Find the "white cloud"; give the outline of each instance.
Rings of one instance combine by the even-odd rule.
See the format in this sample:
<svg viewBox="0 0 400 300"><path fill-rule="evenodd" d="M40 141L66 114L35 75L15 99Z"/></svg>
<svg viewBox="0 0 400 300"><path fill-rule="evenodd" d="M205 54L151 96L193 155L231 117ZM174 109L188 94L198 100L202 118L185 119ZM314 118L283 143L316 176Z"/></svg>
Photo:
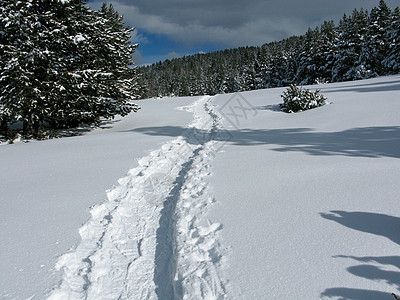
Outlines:
<svg viewBox="0 0 400 300"><path fill-rule="evenodd" d="M140 33L138 29L134 28L136 29L132 32L132 36L131 39L132 43L147 44L149 42L147 37Z"/></svg>
<svg viewBox="0 0 400 300"><path fill-rule="evenodd" d="M139 50L136 49L136 50L132 56L132 59L135 65L137 66L142 64L143 60L142 54L141 54Z"/></svg>
<svg viewBox="0 0 400 300"><path fill-rule="evenodd" d="M176 52L171 52L167 54L167 59L171 59L170 60L172 59L181 57L181 55Z"/></svg>

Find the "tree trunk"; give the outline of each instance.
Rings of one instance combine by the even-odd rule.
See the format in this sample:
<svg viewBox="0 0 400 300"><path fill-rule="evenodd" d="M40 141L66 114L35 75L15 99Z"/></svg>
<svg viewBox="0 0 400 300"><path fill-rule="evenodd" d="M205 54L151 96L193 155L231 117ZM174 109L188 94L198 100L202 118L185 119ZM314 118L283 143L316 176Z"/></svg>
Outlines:
<svg viewBox="0 0 400 300"><path fill-rule="evenodd" d="M23 124L22 135L25 137L27 137L29 133L31 128L29 120L24 118L23 120Z"/></svg>
<svg viewBox="0 0 400 300"><path fill-rule="evenodd" d="M0 134L4 135L5 138L8 139L8 124L6 118L4 117L5 118L1 120L0 129Z"/></svg>

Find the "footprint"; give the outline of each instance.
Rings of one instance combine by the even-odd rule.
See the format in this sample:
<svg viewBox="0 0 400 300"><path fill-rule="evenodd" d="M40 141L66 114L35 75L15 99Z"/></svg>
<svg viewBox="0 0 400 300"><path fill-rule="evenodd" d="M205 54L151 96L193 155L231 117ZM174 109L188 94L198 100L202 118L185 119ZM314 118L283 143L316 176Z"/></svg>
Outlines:
<svg viewBox="0 0 400 300"><path fill-rule="evenodd" d="M199 234L202 236L206 236L213 232L217 231L218 230L222 227L220 223L215 223L207 227L200 227L199 230Z"/></svg>

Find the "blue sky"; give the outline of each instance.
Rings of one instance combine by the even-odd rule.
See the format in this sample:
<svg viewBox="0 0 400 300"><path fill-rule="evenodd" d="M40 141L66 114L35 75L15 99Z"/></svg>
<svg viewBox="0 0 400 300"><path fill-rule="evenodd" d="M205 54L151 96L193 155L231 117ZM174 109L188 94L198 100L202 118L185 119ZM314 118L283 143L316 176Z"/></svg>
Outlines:
<svg viewBox="0 0 400 300"><path fill-rule="evenodd" d="M201 52L207 52L242 46L257 46L294 35L304 34L308 28L318 26L325 20L333 20L337 23L344 13L349 14L356 8L363 8L369 10L379 4L379 0L342 0L336 1L326 0L187 0L113 0L107 2L113 4L117 11L123 15L126 23L135 29L132 41L140 44L134 57L136 65L148 64L163 60ZM100 8L104 0L89 0L88 5L94 9ZM400 4L399 0L385 0L392 9Z"/></svg>
<svg viewBox="0 0 400 300"><path fill-rule="evenodd" d="M145 30L135 29L138 31L140 30L140 34L143 35L143 40L139 42L139 48L136 49L139 51L141 57L135 57L137 59L141 60L137 63L146 64L179 57L186 55L191 54L199 53L200 51L204 52L208 52L223 49L223 45L219 45L215 43L208 43L206 42L202 43L188 44L182 43L167 35L163 34L155 34L149 33Z"/></svg>

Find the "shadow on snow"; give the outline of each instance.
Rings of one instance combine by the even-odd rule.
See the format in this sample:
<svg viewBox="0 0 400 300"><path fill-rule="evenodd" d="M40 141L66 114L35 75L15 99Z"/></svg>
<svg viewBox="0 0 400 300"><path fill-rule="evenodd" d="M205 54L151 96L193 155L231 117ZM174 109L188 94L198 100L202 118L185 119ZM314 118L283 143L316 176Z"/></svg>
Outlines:
<svg viewBox="0 0 400 300"><path fill-rule="evenodd" d="M335 210L330 213L321 213L321 216L326 219L334 221L342 225L352 229L376 235L385 237L397 244L400 245L400 218L387 215L374 213L364 212L348 212Z"/></svg>
<svg viewBox="0 0 400 300"><path fill-rule="evenodd" d="M400 158L400 126L387 126L385 127L371 127L355 128L338 132L314 132L308 128L276 129L252 129L230 130L220 130L219 134L214 134L209 140L213 139L240 146L275 145L274 151L285 152L303 152L312 155L322 156L333 155L360 157L369 157L373 158L382 157L387 157ZM131 131L153 136L166 136L177 137L182 135L184 128L177 126L165 126L161 127L144 127L131 130ZM207 131L196 130L197 134L204 138L211 133ZM189 136L186 141L191 144L193 140Z"/></svg>
<svg viewBox="0 0 400 300"><path fill-rule="evenodd" d="M393 300L393 296L389 293L379 291L369 290L358 289L346 288L332 288L324 291L321 295L321 297L333 297L340 300L369 300L367 299Z"/></svg>
<svg viewBox="0 0 400 300"><path fill-rule="evenodd" d="M254 129L228 130L222 129L217 132L204 131L197 129L187 135L182 135L189 144L199 144L199 140L204 141L215 140L238 146L270 145L274 147L270 150L282 152L301 152L311 155L325 156L334 155L375 158L384 157L400 158L400 126L388 126L386 127L373 127L355 128L338 132L314 132L308 128L280 129ZM400 246L400 218L382 214L363 212L332 211L328 213L321 213L322 217L352 229L388 238ZM348 272L356 276L371 280L385 281L400 292L400 272L384 270L383 265L400 268L400 256L374 257L357 257L340 255L335 258L351 259L364 263L361 265L349 267ZM396 291L385 292L379 291L339 287L327 289L320 296L344 299L393 299L391 293ZM177 126L164 126L162 127L147 127L130 130L132 132L136 132L152 136L165 136L176 137L181 136L185 128ZM164 282L161 277L172 272L168 271L161 271L155 279L164 290L159 289L157 295L173 295L173 289L170 278ZM169 254L169 259L161 261L170 261L166 264L156 264L161 269L175 268L173 255ZM157 234L159 240L167 232L166 237L171 235L171 224ZM165 249L158 248L157 254L161 254ZM171 216L171 212L165 215ZM172 244L167 242L162 244ZM171 248L167 252L171 253Z"/></svg>
<svg viewBox="0 0 400 300"><path fill-rule="evenodd" d="M385 237L397 244L400 245L400 218L383 214L363 212L348 212L335 210L328 213L320 213L323 218L334 221L349 228L363 232ZM387 256L377 257L369 256L361 257L341 255L337 255L335 258L353 259L364 264L347 268L348 272L356 276L375 281L383 281L400 291L400 272L396 271L382 269L385 265L400 269L400 256ZM385 292L368 290L345 288L331 288L326 290L320 295L326 297L332 297L342 299L394 299L391 295L392 291Z"/></svg>
<svg viewBox="0 0 400 300"><path fill-rule="evenodd" d="M358 92L362 93L377 92L400 91L400 85L396 77L391 80L377 82L373 82L354 84L350 86L330 87L322 87L320 91L324 93L329 92Z"/></svg>

